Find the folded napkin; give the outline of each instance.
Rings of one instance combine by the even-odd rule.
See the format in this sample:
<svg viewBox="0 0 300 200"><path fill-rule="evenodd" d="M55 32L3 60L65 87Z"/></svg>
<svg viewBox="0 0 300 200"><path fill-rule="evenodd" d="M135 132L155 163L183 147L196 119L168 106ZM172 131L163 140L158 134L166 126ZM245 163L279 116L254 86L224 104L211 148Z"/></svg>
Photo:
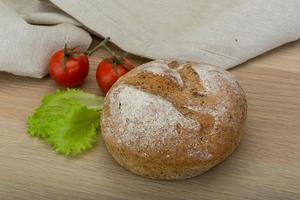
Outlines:
<svg viewBox="0 0 300 200"><path fill-rule="evenodd" d="M0 1L0 25L1 23L0 32L0 71L6 71L18 75L34 77L40 78L44 76L48 73L47 67L48 61L52 53L59 49L63 48L65 43L71 46L79 46L83 49L87 49L91 42L91 35L82 29L70 24L61 24L53 26L34 26L27 23L21 18L22 13L20 15ZM20 12L24 12L28 9L22 8ZM33 11L30 9L29 13ZM15 7L13 8L17 9L19 8Z"/></svg>
<svg viewBox="0 0 300 200"><path fill-rule="evenodd" d="M56 24L62 22L81 26L90 32L103 37L110 36L112 41L121 48L131 53L154 59L175 59L209 63L228 69L237 65L278 46L296 40L300 38L300 0L253 0L249 1L243 0L184 0L162 0L158 1L140 0L129 0L125 1L113 0L108 1L104 0L42 0L42 5L49 5L51 9L60 8L57 10L44 12L38 9L33 12L27 14L25 18L28 22L40 24Z"/></svg>

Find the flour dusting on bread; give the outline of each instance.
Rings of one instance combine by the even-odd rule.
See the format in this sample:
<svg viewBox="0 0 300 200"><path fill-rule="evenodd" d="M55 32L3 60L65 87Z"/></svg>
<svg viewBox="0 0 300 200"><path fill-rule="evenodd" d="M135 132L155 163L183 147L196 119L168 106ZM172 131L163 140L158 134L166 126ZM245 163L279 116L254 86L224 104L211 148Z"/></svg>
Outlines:
<svg viewBox="0 0 300 200"><path fill-rule="evenodd" d="M238 84L230 73L224 70L221 70L217 67L202 63L189 63L174 61L158 60L154 62L147 63L141 66L141 70L148 72L168 78L172 78L176 80L180 87L185 87L181 76L179 71L186 67L191 66L194 71L198 74L199 80L202 84L205 90L204 93L207 93L211 95L215 95L222 96L219 100L217 106L213 108L202 106L188 106L189 109L196 111L203 114L209 114L213 116L215 120L214 127L214 131L220 123L226 117L226 107L230 107L230 100L226 94L223 93L226 92L224 86L229 86L233 92L238 94L242 92Z"/></svg>
<svg viewBox="0 0 300 200"><path fill-rule="evenodd" d="M173 78L177 83L178 84L182 87L183 86L183 82L181 77L177 69L173 69L168 66L168 62L166 61L160 61L152 65L147 65L146 63L143 67L143 70L155 74L163 76L168 76Z"/></svg>
<svg viewBox="0 0 300 200"><path fill-rule="evenodd" d="M140 68L145 71L162 76L167 76L172 78L183 88L183 81L180 75L179 71L190 64L195 72L197 73L204 87L207 92L216 93L223 87L224 83L229 84L236 92L238 85L234 79L231 74L224 70L220 70L214 66L202 63L190 63L180 62L176 61L177 65L176 65L171 61L161 60L157 60L157 61L144 64ZM176 66L174 68L170 63Z"/></svg>
<svg viewBox="0 0 300 200"><path fill-rule="evenodd" d="M110 109L111 115L116 116L114 120L118 122L117 125L118 126L119 138L124 143L128 145L135 143L139 140L140 141L137 145L142 148L146 146L157 148L160 142L163 146L164 141L176 136L177 132L176 129L176 125L179 124L184 128L193 131L199 131L201 127L198 123L184 116L179 112L176 109L171 103L159 97L142 91L133 87L125 85L121 85L110 94Z"/></svg>
<svg viewBox="0 0 300 200"><path fill-rule="evenodd" d="M237 83L229 72L222 70L220 70L216 67L210 65L204 64L197 64L192 66L193 70L197 72L202 83L207 92L217 93L222 89L225 84L230 84L231 88L235 90L237 89L238 85Z"/></svg>

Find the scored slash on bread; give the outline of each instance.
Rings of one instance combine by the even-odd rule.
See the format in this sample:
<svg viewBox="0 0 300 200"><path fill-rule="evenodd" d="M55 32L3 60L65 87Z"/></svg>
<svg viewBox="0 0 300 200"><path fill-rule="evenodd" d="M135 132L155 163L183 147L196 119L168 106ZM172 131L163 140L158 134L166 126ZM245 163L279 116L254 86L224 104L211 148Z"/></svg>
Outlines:
<svg viewBox="0 0 300 200"><path fill-rule="evenodd" d="M204 64L165 61L159 60L147 63L133 70L119 80L106 96L102 116L102 134L108 150L119 164L136 174L157 179L181 179L195 176L201 174L222 161L231 154L240 142L242 126L246 118L247 105L244 92L239 85L230 74L222 69Z"/></svg>

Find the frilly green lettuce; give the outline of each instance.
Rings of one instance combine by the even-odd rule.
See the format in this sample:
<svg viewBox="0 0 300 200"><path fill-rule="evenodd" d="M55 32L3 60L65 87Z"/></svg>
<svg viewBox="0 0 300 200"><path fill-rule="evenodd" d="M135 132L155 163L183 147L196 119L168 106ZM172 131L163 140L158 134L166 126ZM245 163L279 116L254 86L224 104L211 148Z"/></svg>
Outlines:
<svg viewBox="0 0 300 200"><path fill-rule="evenodd" d="M28 132L31 136L43 139L53 146L54 150L60 153L67 155L75 156L84 151L91 149L96 141L97 130L99 129L100 115L103 103L103 97L96 96L92 94L85 93L81 91L72 89L66 91L60 92L59 91L51 95L43 97L42 105L36 109L32 115L28 119Z"/></svg>

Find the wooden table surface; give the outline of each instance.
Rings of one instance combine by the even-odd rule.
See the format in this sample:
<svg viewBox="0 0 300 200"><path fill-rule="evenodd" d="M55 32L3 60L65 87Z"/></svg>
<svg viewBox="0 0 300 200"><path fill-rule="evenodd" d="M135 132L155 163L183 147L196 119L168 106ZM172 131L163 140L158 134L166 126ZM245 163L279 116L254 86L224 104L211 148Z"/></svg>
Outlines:
<svg viewBox="0 0 300 200"><path fill-rule="evenodd" d="M107 152L100 134L99 134L96 146L93 150L77 158L67 158L52 151L50 147L37 139L30 138L26 133L26 120L28 116L39 104L43 95L51 93L57 89L56 85L47 77L41 80L14 76L0 72L0 200L19 199L33 200L42 199L121 199L140 200L161 199L166 200L185 199L189 200L196 199L286 199L300 199L300 40L279 48L256 58L240 66L230 70L237 78L246 92L249 106L244 138L239 148L224 162L203 175L191 179L180 181L159 181L143 178L132 174L118 165ZM100 51L92 57L91 64L92 68L87 81L81 88L85 91L100 94L94 79L95 69L101 58L105 53ZM138 64L143 63L148 60L130 56Z"/></svg>

